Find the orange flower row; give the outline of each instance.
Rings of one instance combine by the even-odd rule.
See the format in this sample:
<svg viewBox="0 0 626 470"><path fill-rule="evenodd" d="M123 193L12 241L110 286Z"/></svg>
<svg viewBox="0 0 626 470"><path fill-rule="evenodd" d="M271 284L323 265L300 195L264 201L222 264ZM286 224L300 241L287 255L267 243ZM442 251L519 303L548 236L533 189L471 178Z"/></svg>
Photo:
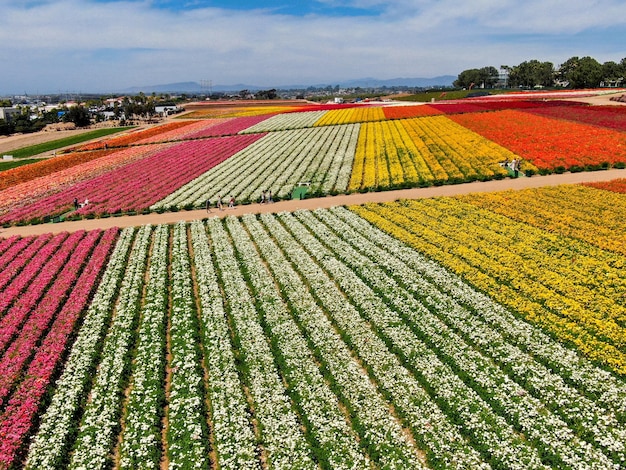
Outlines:
<svg viewBox="0 0 626 470"><path fill-rule="evenodd" d="M601 182L583 183L583 185L592 187L603 190L626 194L626 178L622 178L618 179L605 182Z"/></svg>
<svg viewBox="0 0 626 470"><path fill-rule="evenodd" d="M428 105L408 105L404 106L394 106L384 107L383 109L386 119L402 119L419 117L444 114L444 112Z"/></svg>
<svg viewBox="0 0 626 470"><path fill-rule="evenodd" d="M55 172L69 168L75 165L87 162L105 156L115 150L108 150L104 151L100 150L98 151L75 153L59 156L38 162L8 170L3 172L0 181L0 191L15 185L29 181L39 177L49 175Z"/></svg>
<svg viewBox="0 0 626 470"><path fill-rule="evenodd" d="M121 147L129 145L169 131L175 130L195 123L197 121L173 121L168 123L141 130L136 130L108 139L102 140L84 145L79 147L78 150L90 150L101 149L109 147Z"/></svg>
<svg viewBox="0 0 626 470"><path fill-rule="evenodd" d="M626 162L626 134L589 125L544 117L521 111L511 110L504 110L487 113L476 113L452 115L449 118L462 125L509 149L523 158L529 160L540 169L551 170L560 168L569 169L580 169Z"/></svg>

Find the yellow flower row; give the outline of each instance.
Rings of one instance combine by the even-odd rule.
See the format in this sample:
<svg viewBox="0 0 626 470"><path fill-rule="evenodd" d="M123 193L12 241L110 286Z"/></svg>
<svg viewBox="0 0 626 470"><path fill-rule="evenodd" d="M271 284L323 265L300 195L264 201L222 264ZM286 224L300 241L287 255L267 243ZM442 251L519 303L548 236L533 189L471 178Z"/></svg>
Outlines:
<svg viewBox="0 0 626 470"><path fill-rule="evenodd" d="M491 179L497 176L506 176L507 172L499 163L516 157L512 152L455 123L444 116L435 116L409 119L364 123L362 127L349 190L358 190L379 187L415 186L417 184L427 184L466 181L481 179Z"/></svg>
<svg viewBox="0 0 626 470"><path fill-rule="evenodd" d="M321 126L356 123L362 123L376 121L382 121L386 119L383 108L379 107L361 106L331 110L327 111L315 124L315 126Z"/></svg>
<svg viewBox="0 0 626 470"><path fill-rule="evenodd" d="M605 249L626 255L626 194L608 192L581 185L561 185L556 187L520 191L477 194L459 197L463 201L480 206L543 229L580 239Z"/></svg>
<svg viewBox="0 0 626 470"><path fill-rule="evenodd" d="M451 198L350 207L357 213L382 229L412 246L464 278L475 287L565 342L573 345L586 355L622 375L626 375L626 342L625 315L626 283L620 267L625 261L622 255L599 250L585 243L552 234ZM593 286L599 272L605 272L605 279L613 279L605 289L596 290ZM571 261L577 251L584 260L582 264ZM567 269L568 258L575 274L570 275ZM602 260L592 260L597 254Z"/></svg>

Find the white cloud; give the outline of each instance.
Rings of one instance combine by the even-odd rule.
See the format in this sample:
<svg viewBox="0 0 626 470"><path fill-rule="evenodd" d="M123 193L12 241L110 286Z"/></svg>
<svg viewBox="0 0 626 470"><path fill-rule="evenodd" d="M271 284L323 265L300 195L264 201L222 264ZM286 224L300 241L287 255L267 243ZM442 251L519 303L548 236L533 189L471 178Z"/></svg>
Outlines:
<svg viewBox="0 0 626 470"><path fill-rule="evenodd" d="M130 86L210 79L215 84L243 83L264 86L294 84L333 83L346 79L368 77L382 78L454 75L467 68L489 65L514 64L534 58L559 62L573 55L591 55L600 60L619 60L624 38L606 36L598 43L574 41L575 34L625 26L622 1L598 0L581 6L576 2L531 0L524 2L481 0L471 2L458 0L400 0L392 2L373 0L324 0L332 5L383 9L379 15L353 17L293 16L275 13L270 10L238 11L213 8L199 8L178 12L158 9L149 1L126 1L103 3L85 0L40 1L28 3L0 0L0 42L0 59L11 69L0 82L0 94L27 87L33 91L65 89L102 91Z"/></svg>

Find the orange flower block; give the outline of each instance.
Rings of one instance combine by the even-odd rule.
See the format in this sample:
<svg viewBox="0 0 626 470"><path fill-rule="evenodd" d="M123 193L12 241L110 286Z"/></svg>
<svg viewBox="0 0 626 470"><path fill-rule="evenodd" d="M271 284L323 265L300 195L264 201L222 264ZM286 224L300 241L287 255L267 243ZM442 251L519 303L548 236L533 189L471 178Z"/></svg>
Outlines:
<svg viewBox="0 0 626 470"><path fill-rule="evenodd" d="M626 194L626 178L621 178L614 180L605 182L601 182L583 183L583 185L600 189L613 192Z"/></svg>
<svg viewBox="0 0 626 470"><path fill-rule="evenodd" d="M626 134L590 125L548 118L517 110L504 110L487 113L472 113L449 116L454 121L498 143L531 162L540 169L554 170L560 167L566 169L579 169L604 165L613 165L619 162L626 162Z"/></svg>

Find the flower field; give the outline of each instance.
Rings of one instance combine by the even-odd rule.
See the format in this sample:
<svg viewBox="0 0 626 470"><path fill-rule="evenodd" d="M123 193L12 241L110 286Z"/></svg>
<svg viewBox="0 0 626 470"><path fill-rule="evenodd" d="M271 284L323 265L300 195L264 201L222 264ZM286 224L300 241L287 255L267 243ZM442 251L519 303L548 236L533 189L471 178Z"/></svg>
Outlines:
<svg viewBox="0 0 626 470"><path fill-rule="evenodd" d="M234 197L238 204L256 202L265 189L278 199L291 197L299 183L310 184L306 197L502 179L510 175L503 162L521 159L521 176L555 172L595 170L626 167L626 135L623 130L624 109L565 101L498 97L412 105L393 103L308 104L294 103L241 106L232 104L207 105L206 114L201 109L161 125L133 131L80 147L75 152L0 173L0 225L38 223L61 217L99 217L128 212L201 208L207 199ZM73 212L72 198L90 202L89 206ZM240 142L223 151L225 142Z"/></svg>
<svg viewBox="0 0 626 470"><path fill-rule="evenodd" d="M626 133L577 122L553 119L518 110L504 110L487 113L479 113L457 114L449 117L454 121L509 149L529 161L538 168L548 170L577 168L582 169L589 167L598 169L602 164L613 165L626 163Z"/></svg>
<svg viewBox="0 0 626 470"><path fill-rule="evenodd" d="M206 468L239 469L440 468L581 468L618 469L626 466L626 288L624 238L624 195L584 186L563 186L517 192L479 193L455 197L243 217L212 218L194 222L0 240L0 288L3 293L0 322L0 468Z"/></svg>

